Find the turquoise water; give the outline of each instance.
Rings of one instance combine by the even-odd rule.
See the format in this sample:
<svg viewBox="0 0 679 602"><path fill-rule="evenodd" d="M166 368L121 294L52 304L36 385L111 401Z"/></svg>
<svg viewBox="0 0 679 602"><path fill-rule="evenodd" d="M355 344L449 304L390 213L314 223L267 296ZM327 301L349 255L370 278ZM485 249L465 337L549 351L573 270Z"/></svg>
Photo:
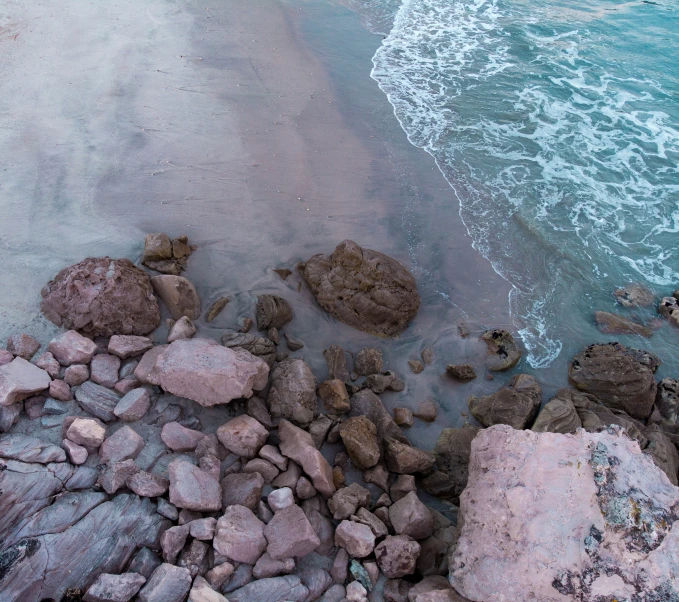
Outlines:
<svg viewBox="0 0 679 602"><path fill-rule="evenodd" d="M536 368L549 366L590 321L593 310L616 310L611 291L629 282L642 282L662 297L679 287L679 5L676 1L584 2L473 0L354 0L369 28L385 37L373 60L372 76L387 95L411 143L431 153L449 183L475 247L514 288L509 299L514 323L527 348L529 363ZM676 348L678 332L655 334L655 345ZM649 321L651 312L637 317Z"/></svg>

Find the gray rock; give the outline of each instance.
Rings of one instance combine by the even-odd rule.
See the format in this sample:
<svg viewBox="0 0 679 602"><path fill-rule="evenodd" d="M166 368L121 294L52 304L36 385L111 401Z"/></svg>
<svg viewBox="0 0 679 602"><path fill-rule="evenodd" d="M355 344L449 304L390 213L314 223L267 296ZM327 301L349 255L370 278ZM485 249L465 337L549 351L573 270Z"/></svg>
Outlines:
<svg viewBox="0 0 679 602"><path fill-rule="evenodd" d="M318 406L316 396L316 380L309 366L303 360L291 358L283 361L273 371L271 377L271 386L267 401L272 416L289 420L294 423L305 427L318 415Z"/></svg>
<svg viewBox="0 0 679 602"><path fill-rule="evenodd" d="M4 434L0 436L0 458L18 460L24 462L33 463L48 464L54 462L64 462L67 458L64 450L54 445L44 442L37 438L18 434Z"/></svg>
<svg viewBox="0 0 679 602"><path fill-rule="evenodd" d="M298 570L297 574L301 579L303 584L310 591L306 600L318 600L333 583L332 577L323 569L319 567L305 566Z"/></svg>
<svg viewBox="0 0 679 602"><path fill-rule="evenodd" d="M148 548L143 547L135 554L127 568L127 571L131 573L137 573L148 579L155 569L162 564L162 561L158 555Z"/></svg>
<svg viewBox="0 0 679 602"><path fill-rule="evenodd" d="M146 581L145 577L136 573L126 573L119 575L113 575L102 572L88 589L83 599L84 602L129 602L137 593Z"/></svg>
<svg viewBox="0 0 679 602"><path fill-rule="evenodd" d="M540 386L532 376L522 374L514 376L508 386L491 395L479 398L475 397L470 397L468 402L470 410L474 417L487 427L497 424L507 424L516 429L521 430L531 425L535 419L541 405L542 393Z"/></svg>
<svg viewBox="0 0 679 602"><path fill-rule="evenodd" d="M300 577L293 575L286 575L277 577L257 580L229 593L228 596L229 602L278 602L282 601L289 602L305 602L310 591L301 583Z"/></svg>
<svg viewBox="0 0 679 602"><path fill-rule="evenodd" d="M139 602L183 602L190 589L192 581L189 571L185 568L174 566L170 564L164 563L155 570L139 594L138 597Z"/></svg>
<svg viewBox="0 0 679 602"><path fill-rule="evenodd" d="M110 422L116 420L114 411L121 398L118 394L100 385L87 381L81 387L76 390L75 397L82 409L105 422Z"/></svg>

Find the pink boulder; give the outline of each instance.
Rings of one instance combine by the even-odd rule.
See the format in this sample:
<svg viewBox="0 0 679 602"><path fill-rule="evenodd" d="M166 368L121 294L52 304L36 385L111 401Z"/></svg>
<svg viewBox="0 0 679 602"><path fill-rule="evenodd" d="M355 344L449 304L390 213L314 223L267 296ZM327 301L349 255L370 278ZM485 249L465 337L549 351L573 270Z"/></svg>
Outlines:
<svg viewBox="0 0 679 602"><path fill-rule="evenodd" d="M265 524L257 518L250 509L239 505L234 505L226 508L223 516L218 519L216 531L213 542L214 549L220 554L234 561L254 565L267 548L267 541L264 535Z"/></svg>

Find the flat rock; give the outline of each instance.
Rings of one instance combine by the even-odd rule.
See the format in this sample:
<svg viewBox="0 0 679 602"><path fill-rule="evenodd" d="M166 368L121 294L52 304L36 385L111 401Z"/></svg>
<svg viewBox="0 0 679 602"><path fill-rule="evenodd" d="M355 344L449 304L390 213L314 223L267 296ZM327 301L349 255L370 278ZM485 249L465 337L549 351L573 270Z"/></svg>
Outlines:
<svg viewBox="0 0 679 602"><path fill-rule="evenodd" d="M202 512L221 510L222 506L222 498L220 486L218 481L189 462L175 459L169 466L169 478L170 482L169 493L170 502L180 508Z"/></svg>
<svg viewBox="0 0 679 602"><path fill-rule="evenodd" d="M276 512L274 516L264 528L264 534L268 542L267 552L272 559L277 560L284 558L305 556L310 553L320 544L320 540L301 508L294 504Z"/></svg>
<svg viewBox="0 0 679 602"><path fill-rule="evenodd" d="M10 335L7 342L6 350L15 356L20 357L28 361L35 355L40 348L40 342L27 334L23 333Z"/></svg>
<svg viewBox="0 0 679 602"><path fill-rule="evenodd" d="M146 581L146 578L136 573L126 573L119 575L113 575L102 572L88 589L83 599L84 602L129 602L137 593Z"/></svg>
<svg viewBox="0 0 679 602"><path fill-rule="evenodd" d="M364 558L372 553L375 547L375 537L371 529L366 525L351 521L343 520L337 527L335 534L335 541L336 545L345 549L351 557L358 558Z"/></svg>
<svg viewBox="0 0 679 602"><path fill-rule="evenodd" d="M155 292L165 305L174 319L177 320L184 316L194 320L199 318L201 313L200 299L194 285L184 277L176 275L162 275L151 278L151 284Z"/></svg>
<svg viewBox="0 0 679 602"><path fill-rule="evenodd" d="M103 386L96 384L91 381L86 381L81 387L76 390L75 397L82 409L99 419L105 422L110 422L116 420L116 416L114 411L121 398L119 394Z"/></svg>
<svg viewBox="0 0 679 602"><path fill-rule="evenodd" d="M271 386L267 401L269 409L274 418L283 418L301 426L308 426L318 414L318 407L316 395L316 380L309 366L300 359L291 358L283 361L273 370L271 377Z"/></svg>
<svg viewBox="0 0 679 602"><path fill-rule="evenodd" d="M113 388L117 382L121 361L119 357L108 354L97 354L92 360L90 366L90 377L92 381L108 388Z"/></svg>
<svg viewBox="0 0 679 602"><path fill-rule="evenodd" d="M537 416L542 400L542 389L532 376L521 374L513 377L508 386L501 389L493 394L479 398L471 396L468 401L470 410L473 416L486 427L498 424L507 424L516 429L523 429L529 427Z"/></svg>
<svg viewBox="0 0 679 602"><path fill-rule="evenodd" d="M228 349L211 340L196 338L188 340L179 340L172 343L157 356L152 369L146 376L148 382L161 386L164 390L179 396L191 399L206 407L227 403L238 398L247 398L253 395L253 390L261 390L267 383L269 368L265 362L242 349ZM135 371L135 375L142 369L143 359ZM144 383L144 378L137 377Z"/></svg>
<svg viewBox="0 0 679 602"><path fill-rule="evenodd" d="M156 475L140 470L127 479L126 483L129 489L141 497L158 497L163 495L167 492L169 484L168 480L160 476Z"/></svg>
<svg viewBox="0 0 679 602"><path fill-rule="evenodd" d="M167 563L163 563L154 571L138 595L139 602L183 602L190 589L192 581L190 573L188 569L182 567L178 567Z"/></svg>
<svg viewBox="0 0 679 602"><path fill-rule="evenodd" d="M124 421L129 422L138 421L146 415L151 403L150 395L147 389L139 387L132 390L125 394L118 402L113 411L114 415Z"/></svg>
<svg viewBox="0 0 679 602"><path fill-rule="evenodd" d="M66 437L74 443L88 448L95 449L99 447L104 442L106 429L93 419L81 418L76 418L68 428L66 432Z"/></svg>
<svg viewBox="0 0 679 602"><path fill-rule="evenodd" d="M420 545L410 537L402 535L396 536L387 536L375 549L375 555L380 569L385 576L390 579L396 579L414 573L419 555L421 550Z"/></svg>
<svg viewBox="0 0 679 602"><path fill-rule="evenodd" d="M227 331L221 336L221 341L224 346L230 348L241 348L258 357L265 361L270 368L272 367L276 357L276 346L270 339L253 334L233 331Z"/></svg>
<svg viewBox="0 0 679 602"><path fill-rule="evenodd" d="M301 582L300 578L295 575L286 575L272 578L256 580L228 594L230 602L279 602L283 601L288 602L306 602L309 591Z"/></svg>
<svg viewBox="0 0 679 602"><path fill-rule="evenodd" d="M415 280L408 270L395 260L381 253L361 247L353 241L345 240L339 244L330 256L316 255L300 266L302 275L320 304L330 315L355 328L379 336L397 336L416 315L420 304Z"/></svg>
<svg viewBox="0 0 679 602"><path fill-rule="evenodd" d="M598 311L595 314L595 321L599 330L605 334L629 334L642 336L647 338L652 336L653 332L650 328L619 315L608 312Z"/></svg>
<svg viewBox="0 0 679 602"><path fill-rule="evenodd" d="M213 544L216 551L234 561L254 565L267 548L267 541L264 535L265 524L257 518L250 509L243 506L234 505L226 508L223 516L218 519L216 531Z"/></svg>
<svg viewBox="0 0 679 602"><path fill-rule="evenodd" d="M519 361L521 357L521 351L515 342L513 336L508 331L499 329L487 330L481 335L480 340L486 343L488 350L488 369L494 371L505 371L515 366Z"/></svg>
<svg viewBox="0 0 679 602"><path fill-rule="evenodd" d="M202 432L184 427L178 423L173 421L164 425L161 432L161 439L171 450L176 452L193 451L204 438L205 436Z"/></svg>
<svg viewBox="0 0 679 602"><path fill-rule="evenodd" d="M54 462L64 462L66 459L65 451L59 447L45 442L37 438L19 434L4 434L0 436L0 457L7 459L17 460L28 463L33 463L48 464Z"/></svg>
<svg viewBox="0 0 679 602"><path fill-rule="evenodd" d="M348 454L355 466L361 470L365 470L374 466L379 462L381 455L377 437L377 427L365 416L356 416L342 423L339 432Z"/></svg>
<svg viewBox="0 0 679 602"><path fill-rule="evenodd" d="M256 318L258 330L262 331L266 331L273 328L279 329L292 320L293 316L292 308L286 300L278 296L267 294L258 296L256 310Z"/></svg>
<svg viewBox="0 0 679 602"><path fill-rule="evenodd" d="M150 338L142 336L126 335L114 335L109 339L108 353L118 357L123 360L132 357L142 355L147 351L153 347L153 342Z"/></svg>
<svg viewBox="0 0 679 602"><path fill-rule="evenodd" d="M435 529L435 520L433 514L418 498L416 492L411 492L389 507L389 518L396 534L409 536L416 540L421 540L431 536Z"/></svg>
<svg viewBox="0 0 679 602"><path fill-rule="evenodd" d="M156 329L160 323L160 313L148 275L127 259L114 260L108 257L100 258L89 258L77 264L64 269L42 289L41 310L48 319L57 325L93 336L109 337L116 334L133 335L145 335Z"/></svg>
<svg viewBox="0 0 679 602"><path fill-rule="evenodd" d="M32 364L23 358L17 357L11 362L0 367L0 405L4 406L8 406L23 400L44 390L50 386L51 379L48 373Z"/></svg>

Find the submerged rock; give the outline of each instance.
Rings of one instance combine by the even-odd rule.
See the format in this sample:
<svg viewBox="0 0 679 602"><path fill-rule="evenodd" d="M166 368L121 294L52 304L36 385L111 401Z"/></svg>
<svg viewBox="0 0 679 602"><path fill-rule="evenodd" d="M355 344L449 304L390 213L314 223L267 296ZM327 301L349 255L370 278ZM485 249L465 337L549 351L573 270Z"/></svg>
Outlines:
<svg viewBox="0 0 679 602"><path fill-rule="evenodd" d="M151 282L153 289L168 309L173 318L178 321L183 315L192 320L200 318L201 308L200 299L194 286L190 281L183 277L174 275L162 275L151 278Z"/></svg>
<svg viewBox="0 0 679 602"><path fill-rule="evenodd" d="M613 293L617 301L624 307L645 307L653 305L655 301L655 297L651 291L643 285L637 284L632 284L616 290Z"/></svg>
<svg viewBox="0 0 679 602"><path fill-rule="evenodd" d="M398 335L416 315L420 304L415 280L408 270L395 260L381 253L360 247L354 241L346 240L339 244L330 256L316 255L300 266L301 273L321 306L330 314L341 321L362 331L377 335L390 337Z"/></svg>
<svg viewBox="0 0 679 602"><path fill-rule="evenodd" d="M597 311L595 314L595 321L600 331L606 334L630 334L639 335L648 338L654 333L651 329L621 316L607 312Z"/></svg>

